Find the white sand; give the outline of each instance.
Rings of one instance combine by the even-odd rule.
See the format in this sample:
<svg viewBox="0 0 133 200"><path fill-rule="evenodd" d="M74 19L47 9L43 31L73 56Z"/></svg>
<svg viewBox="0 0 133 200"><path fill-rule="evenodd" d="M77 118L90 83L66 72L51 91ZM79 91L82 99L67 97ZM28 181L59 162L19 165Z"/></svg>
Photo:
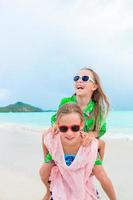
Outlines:
<svg viewBox="0 0 133 200"><path fill-rule="evenodd" d="M0 134L6 135L8 131L8 135L18 134L22 135L23 134L31 136L31 141L25 145L23 149L23 140L21 146L23 150L23 155L20 148L19 151L21 154L21 162L17 161L10 164L11 165L4 163L4 158L2 161L0 158L0 200L41 200L45 190L41 181L39 177L38 172L40 166L43 158L41 148L41 134L40 130L34 130L30 128L22 127L14 125L15 126L8 125L0 126ZM133 200L133 188L132 190L133 174L132 170L133 168L133 162L132 158L133 152L133 140L126 139L112 139L105 137L104 139L106 142L106 147L104 163L104 167L108 175L111 179L115 188L117 195L117 200ZM0 148L0 150L4 152L5 159L6 161L6 150L11 158L10 151L10 147L12 140L7 146ZM98 187L100 192L101 200L106 200L108 199L102 190L98 183ZM37 141L33 144L31 144L32 138ZM25 153L24 148L28 148L29 152ZM14 151L14 155L16 153L14 149L11 150ZM15 159L19 159L17 158L17 154ZM22 167L20 166L22 162Z"/></svg>
<svg viewBox="0 0 133 200"><path fill-rule="evenodd" d="M106 144L105 156L103 165L108 175L111 179L113 183L117 195L117 199L120 200L133 200L133 191L132 187L133 179L133 171L132 173L133 167L133 162L132 158L133 154L133 140L126 139L113 139L105 138ZM104 196L103 191L101 191L99 192L103 195L102 200L107 200L107 196L105 199Z"/></svg>

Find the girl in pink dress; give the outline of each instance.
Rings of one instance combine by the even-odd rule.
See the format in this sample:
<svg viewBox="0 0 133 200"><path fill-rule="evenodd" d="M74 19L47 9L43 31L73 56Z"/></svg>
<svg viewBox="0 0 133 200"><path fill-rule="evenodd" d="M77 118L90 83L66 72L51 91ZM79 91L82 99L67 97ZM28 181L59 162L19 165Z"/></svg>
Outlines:
<svg viewBox="0 0 133 200"><path fill-rule="evenodd" d="M91 144L85 147L82 146L83 138L81 132L80 132L83 127L83 123L84 119L82 115L82 112L78 105L74 104L64 104L58 111L57 116L57 120L56 125L59 132L55 135L51 134L51 132L46 133L44 139L44 143L46 146L53 159L55 164L52 168L50 179L51 183L50 184L50 189L52 192L52 196L53 200L97 200L96 190L93 184L93 177L91 176L92 170L94 166L98 151L98 140L94 139Z"/></svg>

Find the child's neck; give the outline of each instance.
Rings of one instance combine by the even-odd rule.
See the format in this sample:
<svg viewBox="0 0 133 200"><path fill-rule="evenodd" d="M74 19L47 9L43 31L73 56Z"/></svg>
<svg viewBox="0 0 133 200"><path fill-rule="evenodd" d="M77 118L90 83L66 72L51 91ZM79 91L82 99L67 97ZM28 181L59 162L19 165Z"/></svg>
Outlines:
<svg viewBox="0 0 133 200"><path fill-rule="evenodd" d="M64 154L72 154L76 155L79 149L82 144L82 138L80 135L79 140L77 140L77 142L71 145L70 144L62 143L62 147L63 147Z"/></svg>
<svg viewBox="0 0 133 200"><path fill-rule="evenodd" d="M91 99L92 95L91 94L89 95L88 93L88 96L76 96L77 102L80 108L83 110Z"/></svg>

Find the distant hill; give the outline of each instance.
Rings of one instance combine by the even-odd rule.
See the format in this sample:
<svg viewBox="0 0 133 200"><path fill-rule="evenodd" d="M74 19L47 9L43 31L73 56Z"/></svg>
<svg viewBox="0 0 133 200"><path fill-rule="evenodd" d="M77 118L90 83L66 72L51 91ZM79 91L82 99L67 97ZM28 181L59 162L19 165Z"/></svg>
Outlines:
<svg viewBox="0 0 133 200"><path fill-rule="evenodd" d="M45 111L41 109L25 103L21 102L16 102L18 103L7 105L9 106L1 107L0 108L0 112L41 112Z"/></svg>

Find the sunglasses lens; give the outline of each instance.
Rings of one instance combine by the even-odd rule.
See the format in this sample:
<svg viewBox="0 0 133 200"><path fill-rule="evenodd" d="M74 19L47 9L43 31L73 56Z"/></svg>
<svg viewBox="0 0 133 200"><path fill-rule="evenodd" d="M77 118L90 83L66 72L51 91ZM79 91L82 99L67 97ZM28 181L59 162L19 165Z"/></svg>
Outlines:
<svg viewBox="0 0 133 200"><path fill-rule="evenodd" d="M88 81L89 80L89 76L82 76L82 80L84 81Z"/></svg>
<svg viewBox="0 0 133 200"><path fill-rule="evenodd" d="M67 132L68 128L67 126L60 126L59 128L60 132Z"/></svg>
<svg viewBox="0 0 133 200"><path fill-rule="evenodd" d="M79 80L80 78L80 76L75 76L73 79L75 82Z"/></svg>
<svg viewBox="0 0 133 200"><path fill-rule="evenodd" d="M73 125L71 128L72 131L74 132L78 132L80 130L80 126L78 125Z"/></svg>

